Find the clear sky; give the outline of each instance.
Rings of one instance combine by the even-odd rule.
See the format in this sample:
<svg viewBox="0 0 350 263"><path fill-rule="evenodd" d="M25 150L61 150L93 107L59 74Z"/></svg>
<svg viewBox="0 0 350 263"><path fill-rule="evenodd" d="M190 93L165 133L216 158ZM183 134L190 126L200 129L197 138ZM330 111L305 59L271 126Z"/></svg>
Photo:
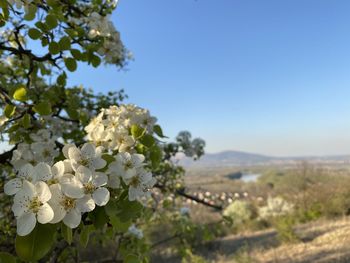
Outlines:
<svg viewBox="0 0 350 263"><path fill-rule="evenodd" d="M135 60L130 62L126 71L119 71L114 67L101 67L97 70L83 65L71 76L70 83L83 85L102 92L124 88L129 96L128 102L149 108L152 114L157 116L166 134L173 138L179 130L190 130L194 136L202 137L207 143L207 152L216 152L224 150L238 150L275 155L311 155L350 154L350 1L346 0L202 0L120 0L119 5L112 18L127 48L133 52Z"/></svg>

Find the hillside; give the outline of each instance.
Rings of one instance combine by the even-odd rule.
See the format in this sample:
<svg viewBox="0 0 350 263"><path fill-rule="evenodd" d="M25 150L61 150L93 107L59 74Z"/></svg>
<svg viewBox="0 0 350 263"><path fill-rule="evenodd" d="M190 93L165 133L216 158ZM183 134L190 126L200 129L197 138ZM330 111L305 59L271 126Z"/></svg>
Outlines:
<svg viewBox="0 0 350 263"><path fill-rule="evenodd" d="M244 166L267 165L272 165L279 164L277 165L290 164L297 163L301 161L307 161L311 163L324 164L349 164L350 156L346 155L324 156L311 156L277 157L269 156L260 154L250 153L238 151L225 151L217 153L208 153L201 157L200 160L194 161L190 158L182 156L178 157L179 164L188 167L223 167Z"/></svg>

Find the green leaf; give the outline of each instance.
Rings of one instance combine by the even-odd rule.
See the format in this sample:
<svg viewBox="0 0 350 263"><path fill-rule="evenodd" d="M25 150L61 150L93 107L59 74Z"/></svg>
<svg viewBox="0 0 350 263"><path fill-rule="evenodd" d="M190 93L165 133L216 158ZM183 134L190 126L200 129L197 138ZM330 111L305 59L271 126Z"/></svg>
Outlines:
<svg viewBox="0 0 350 263"><path fill-rule="evenodd" d="M12 254L5 252L0 252L0 263L16 263L16 259Z"/></svg>
<svg viewBox="0 0 350 263"><path fill-rule="evenodd" d="M128 229L131 225L131 221L122 222L117 216L110 216L110 220L111 224L113 227L115 231L122 232L124 233L128 231Z"/></svg>
<svg viewBox="0 0 350 263"><path fill-rule="evenodd" d="M32 28L28 30L28 34L30 38L34 40L39 39L42 35L42 33L38 30L34 28Z"/></svg>
<svg viewBox="0 0 350 263"><path fill-rule="evenodd" d="M24 128L28 129L31 125L31 118L30 114L26 113L23 117L22 120L22 124Z"/></svg>
<svg viewBox="0 0 350 263"><path fill-rule="evenodd" d="M56 42L50 42L49 45L49 52L54 55L59 53L60 51L60 47L58 43Z"/></svg>
<svg viewBox="0 0 350 263"><path fill-rule="evenodd" d="M10 118L15 112L16 106L9 104L8 104L5 106L4 113L7 118Z"/></svg>
<svg viewBox="0 0 350 263"><path fill-rule="evenodd" d="M150 157L152 164L152 166L154 169L158 167L162 159L162 152L160 148L156 146L154 146L151 148Z"/></svg>
<svg viewBox="0 0 350 263"><path fill-rule="evenodd" d="M49 28L49 30L53 29L57 27L58 23L57 19L55 15L54 15L51 14L47 15L45 20L46 22L46 24Z"/></svg>
<svg viewBox="0 0 350 263"><path fill-rule="evenodd" d="M43 102L40 102L33 107L33 110L39 114L42 115L47 115L51 114L52 110L51 109L51 105L50 103L46 101L41 101Z"/></svg>
<svg viewBox="0 0 350 263"><path fill-rule="evenodd" d="M139 138L145 133L145 129L144 129L139 126L135 124L131 126L131 133L134 138L134 139L138 139Z"/></svg>
<svg viewBox="0 0 350 263"><path fill-rule="evenodd" d="M130 254L126 256L124 262L127 263L140 263L141 261L138 256L131 254Z"/></svg>
<svg viewBox="0 0 350 263"><path fill-rule="evenodd" d="M101 61L100 57L95 55L94 54L90 61L93 66L94 67L98 67L100 65Z"/></svg>
<svg viewBox="0 0 350 263"><path fill-rule="evenodd" d="M62 52L64 50L69 50L71 47L71 39L67 36L65 36L61 38L58 43Z"/></svg>
<svg viewBox="0 0 350 263"><path fill-rule="evenodd" d="M59 6L59 3L55 0L48 0L46 1L49 6L51 7L55 7Z"/></svg>
<svg viewBox="0 0 350 263"><path fill-rule="evenodd" d="M17 88L13 95L13 98L18 101L22 101L22 102L27 100L27 91L25 87L24 86L20 86L22 87Z"/></svg>
<svg viewBox="0 0 350 263"><path fill-rule="evenodd" d="M15 245L17 254L22 260L27 261L36 261L44 257L51 249L56 237L55 232L56 232L55 225L49 224L37 224L33 231L29 235L25 236L16 236Z"/></svg>
<svg viewBox="0 0 350 263"><path fill-rule="evenodd" d="M97 228L101 228L108 222L108 218L106 213L104 207L102 207L96 206L96 207L93 211L89 213L89 217L93 222L94 226Z"/></svg>
<svg viewBox="0 0 350 263"><path fill-rule="evenodd" d="M153 138L154 137L148 134L143 135L140 139L140 142L147 147L150 148L155 144L155 139Z"/></svg>
<svg viewBox="0 0 350 263"><path fill-rule="evenodd" d="M71 58L66 58L64 61L66 66L69 71L74 72L77 68L77 61L76 63L75 59Z"/></svg>
<svg viewBox="0 0 350 263"><path fill-rule="evenodd" d="M73 239L73 234L72 229L68 227L63 223L61 225L61 232L63 237L67 242L70 245L72 243Z"/></svg>
<svg viewBox="0 0 350 263"><path fill-rule="evenodd" d="M67 77L65 73L62 74L57 77L57 84L63 86L67 85L66 84L66 79Z"/></svg>
<svg viewBox="0 0 350 263"><path fill-rule="evenodd" d="M134 219L138 217L141 213L144 207L137 201L130 201L127 199L125 200L119 200L117 203L116 209L114 215L118 217L119 218L121 222L126 222Z"/></svg>
<svg viewBox="0 0 350 263"><path fill-rule="evenodd" d="M77 109L75 108L67 108L66 111L68 115L71 119L75 120L79 119L79 113Z"/></svg>
<svg viewBox="0 0 350 263"><path fill-rule="evenodd" d="M65 32L72 38L76 37L77 35L78 37L78 34L76 30L69 28L64 30L66 31Z"/></svg>
<svg viewBox="0 0 350 263"><path fill-rule="evenodd" d="M107 154L103 154L102 156L102 160L103 158L107 163L108 166L111 162L115 161L115 158L111 155Z"/></svg>
<svg viewBox="0 0 350 263"><path fill-rule="evenodd" d="M37 8L37 6L33 4L29 4L28 6L27 4L27 8L25 8L26 13L25 14L24 19L28 21L34 20L36 16Z"/></svg>
<svg viewBox="0 0 350 263"><path fill-rule="evenodd" d="M163 135L163 133L162 128L158 125L154 125L153 130L160 138L167 138L167 137Z"/></svg>
<svg viewBox="0 0 350 263"><path fill-rule="evenodd" d="M39 21L35 23L35 26L43 31L48 31L48 28L46 24L40 21Z"/></svg>
<svg viewBox="0 0 350 263"><path fill-rule="evenodd" d="M70 51L73 57L77 60L81 60L82 55L80 51L81 50L75 49L71 49Z"/></svg>
<svg viewBox="0 0 350 263"><path fill-rule="evenodd" d="M83 229L80 234L80 243L84 248L87 247L87 243L88 245L90 235L95 229L93 225L86 225L88 226L84 226Z"/></svg>

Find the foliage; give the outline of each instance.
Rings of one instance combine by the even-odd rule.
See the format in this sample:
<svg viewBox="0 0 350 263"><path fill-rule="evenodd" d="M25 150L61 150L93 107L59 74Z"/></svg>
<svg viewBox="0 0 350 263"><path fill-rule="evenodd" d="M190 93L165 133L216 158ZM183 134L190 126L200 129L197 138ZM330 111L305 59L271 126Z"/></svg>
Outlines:
<svg viewBox="0 0 350 263"><path fill-rule="evenodd" d="M231 204L224 210L223 215L228 218L232 221L234 225L240 225L246 222L252 218L253 214L252 206L249 202L241 200L236 200Z"/></svg>
<svg viewBox="0 0 350 263"><path fill-rule="evenodd" d="M96 68L103 63L123 68L132 55L123 45L119 33L109 18L118 3L112 0L7 0L0 3L0 26L2 30L0 37L0 93L2 112L0 119L1 140L10 149L0 155L1 173L0 185L4 190L1 196L0 237L0 260L10 262L19 258L26 261L55 262L68 262L84 253L84 248L92 244L106 245L113 240L117 252L112 255L114 261L121 260L128 262L148 262L150 243L143 231L165 213L174 213L171 207L157 211L151 193L153 187L159 188L165 196L175 192L179 195L184 191L183 178L184 170L170 160L180 151L197 160L204 152L205 142L198 138L192 139L190 132L181 132L174 143L164 143L166 138L155 117L147 110L134 105L121 103L126 97L124 91L112 91L105 94L95 94L91 89L67 86L67 79L83 62ZM198 230L188 219L181 217L174 221L179 232L188 233L182 238L183 250Z"/></svg>

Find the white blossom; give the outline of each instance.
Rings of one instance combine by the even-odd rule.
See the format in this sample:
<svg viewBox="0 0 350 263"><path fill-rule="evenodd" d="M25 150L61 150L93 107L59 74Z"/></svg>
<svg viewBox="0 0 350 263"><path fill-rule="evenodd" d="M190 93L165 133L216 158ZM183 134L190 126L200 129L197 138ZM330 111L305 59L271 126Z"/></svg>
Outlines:
<svg viewBox="0 0 350 263"><path fill-rule="evenodd" d="M143 231L135 226L133 223L128 229L128 232L132 235L139 239L142 239L143 237Z"/></svg>
<svg viewBox="0 0 350 263"><path fill-rule="evenodd" d="M128 196L129 200L132 201L137 200L143 197L148 197L150 194L149 190L155 185L156 181L156 179L152 177L152 174L142 169L138 169L136 174L134 176L126 178L127 177L123 177L124 182L128 185L129 185Z"/></svg>
<svg viewBox="0 0 350 263"><path fill-rule="evenodd" d="M87 167L88 168L92 170L96 170L105 167L106 163L106 161L105 160L101 158L103 147L98 147L96 148L93 144L89 143L85 143L82 147L81 149L80 149L73 145L68 145L64 146L63 152L66 158L68 158L74 171L75 171L81 166Z"/></svg>
<svg viewBox="0 0 350 263"><path fill-rule="evenodd" d="M27 235L33 230L35 226L37 221L40 223L45 224L51 221L54 217L54 213L51 207L47 202L51 199L51 193L49 188L47 184L41 181L34 184L30 182L25 180L23 183L23 188L15 195L14 202L12 209L17 220L17 234L21 236Z"/></svg>
<svg viewBox="0 0 350 263"><path fill-rule="evenodd" d="M65 225L71 228L76 228L80 224L81 220L81 214L85 212L91 212L95 207L95 205L91 198L86 197L78 198L73 198L68 196L63 193L60 184L55 184L50 187L52 193L52 197L49 202L52 207L54 212L54 216L50 222L51 223L57 223L63 221Z"/></svg>
<svg viewBox="0 0 350 263"><path fill-rule="evenodd" d="M118 174L122 177L126 179L134 176L137 174L137 170L138 168L143 166L143 162L146 158L141 154L130 154L126 152L121 152L123 153L118 153L116 157L116 160L109 164L109 172Z"/></svg>

